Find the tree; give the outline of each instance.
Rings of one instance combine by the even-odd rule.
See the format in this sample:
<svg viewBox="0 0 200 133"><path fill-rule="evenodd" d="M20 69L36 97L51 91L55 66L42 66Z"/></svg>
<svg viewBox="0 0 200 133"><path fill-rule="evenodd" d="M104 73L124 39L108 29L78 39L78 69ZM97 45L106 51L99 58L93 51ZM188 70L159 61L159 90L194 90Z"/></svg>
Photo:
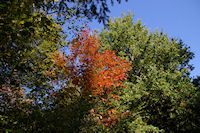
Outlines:
<svg viewBox="0 0 200 133"><path fill-rule="evenodd" d="M126 16L124 15L120 18L113 20L115 21L110 20L107 27L101 32L100 37L103 44L101 49L104 50L108 48L116 51L116 54L122 58L125 58L132 62L132 69L129 73L129 77L126 84L127 86L123 91L123 95L119 97L123 100L126 108L136 115L128 121L126 126L127 130L146 130L145 127L138 129L137 124L138 116L142 121L148 125L152 125L167 132L171 132L189 131L196 127L192 126L192 121L189 116L191 115L191 108L187 107L195 94L195 88L191 82L189 77L189 73L192 68L188 63L193 56L193 53L184 45L182 41L176 41L178 39L170 38L162 32L149 32L141 22L134 23L132 15L130 13Z"/></svg>
<svg viewBox="0 0 200 133"><path fill-rule="evenodd" d="M70 55L61 54L60 52L55 54L53 60L55 60L55 64L57 69L64 75L58 81L54 81L61 87L54 92L55 100L59 102L59 105L63 107L63 104L70 105L71 101L80 97L79 105L81 105L80 110L86 110L86 113L82 116L82 120L79 116L79 122L81 121L85 122L79 127L79 130L86 131L92 131L102 130L102 126L105 127L110 128L115 126L121 114L121 113L125 114L129 112L121 112L119 108L118 110L115 105L119 99L120 89L124 87L123 82L127 77L125 73L131 69L130 65L127 61L116 56L114 51L107 50L100 52L101 43L96 36L92 36L89 29L85 29L78 34L78 38L73 40L71 45L69 45L70 51ZM53 76L58 75L55 70L54 70L49 73ZM92 120L93 124L89 124ZM84 109L84 104L86 105ZM88 111L90 112L88 115ZM99 125L101 128L99 129Z"/></svg>
<svg viewBox="0 0 200 133"><path fill-rule="evenodd" d="M35 105L41 100L44 100L45 91L47 93L52 86L48 84L49 78L46 73L51 63L49 60L53 52L54 52L61 47L62 41L61 28L55 24L52 18L45 15L39 11L37 12L32 9L32 1L19 1L15 0L13 1L3 1L1 4L1 20L0 38L1 42L0 51L1 55L0 56L0 73L1 101L1 130L8 130L10 129L15 131L19 129L26 131L28 127L28 124L26 125L29 116L27 112L31 112L33 108L30 102L25 101L32 99ZM31 92L31 97L27 99L23 97L25 97L26 91L29 89ZM16 118L16 112L20 112Z"/></svg>

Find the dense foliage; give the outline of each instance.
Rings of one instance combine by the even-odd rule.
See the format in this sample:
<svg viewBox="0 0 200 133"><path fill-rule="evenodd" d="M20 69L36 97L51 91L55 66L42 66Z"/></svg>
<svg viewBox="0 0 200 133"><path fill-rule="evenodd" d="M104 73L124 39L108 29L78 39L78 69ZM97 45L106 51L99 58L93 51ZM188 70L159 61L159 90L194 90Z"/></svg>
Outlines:
<svg viewBox="0 0 200 133"><path fill-rule="evenodd" d="M125 106L140 117L148 125L152 125L167 132L173 131L174 132L181 132L194 130L199 127L192 116L191 108L189 108L193 99L196 95L196 90L189 77L189 73L192 68L188 63L193 56L193 53L189 51L189 48L184 45L182 41L177 41L176 39L170 38L165 34L156 32L150 32L140 22L134 23L131 14L126 15L128 16L123 15L123 17L114 20L114 23L111 19L108 24L108 28L103 30L100 36L103 43L102 49L106 49L109 48L116 51L117 55L127 59L132 62L132 69L129 73L129 77L126 83L127 85L121 97L126 104ZM137 117L133 118L129 123L134 125ZM146 132L145 125L140 130L144 129ZM131 124L130 128L134 129Z"/></svg>
<svg viewBox="0 0 200 133"><path fill-rule="evenodd" d="M37 104L39 100L44 100L44 96L52 86L48 83L49 79L46 73L51 63L50 64L49 60L53 52L60 48L63 42L61 32L62 30L60 26L55 24L53 19L49 16L47 16L39 11L34 11L31 1L2 1L0 8L1 8L1 20L0 39L1 43L0 48L0 63L1 67L0 70L1 102L0 100L1 108L1 129L14 130L27 130L28 123L31 124L29 120L29 115L34 107L31 107L30 102L31 101ZM25 94L27 90L31 91L30 95L31 99L25 98Z"/></svg>
<svg viewBox="0 0 200 133"><path fill-rule="evenodd" d="M190 73L193 68L188 62L193 58L193 54L188 47L184 45L182 41L169 37L162 32L150 32L139 21L135 23L131 14L125 15L114 20L109 20L107 26L100 34L93 32L86 26L78 28L85 18L91 20L96 19L100 22L106 23L108 19L107 13L109 12L108 4L108 0L8 0L0 3L0 86L0 132L198 132L200 125L199 105L200 97L200 78L198 77L192 81L190 77ZM78 32L70 41L70 43L66 43L66 37L70 31ZM116 0L119 4L121 0ZM113 4L113 0L109 0Z"/></svg>
<svg viewBox="0 0 200 133"><path fill-rule="evenodd" d="M109 10L106 1L72 1L64 0L60 1L38 0L9 0L0 2L0 10L1 14L0 19L0 69L0 99L0 112L1 110L0 119L0 130L7 131L39 131L52 124L44 124L42 114L44 107L46 110L50 106L49 101L50 103L49 95L55 86L51 83L52 77L50 77L48 73L52 68L53 62L51 59L54 52L63 47L65 36L64 31L59 25L66 23L65 30L69 31L71 29L76 30L78 24L74 24L74 21L81 17L86 17L90 19L95 18L101 21L106 21L106 17ZM84 5L90 4L93 8L92 10ZM101 9L99 13L97 9ZM79 11L80 7L82 11Z"/></svg>

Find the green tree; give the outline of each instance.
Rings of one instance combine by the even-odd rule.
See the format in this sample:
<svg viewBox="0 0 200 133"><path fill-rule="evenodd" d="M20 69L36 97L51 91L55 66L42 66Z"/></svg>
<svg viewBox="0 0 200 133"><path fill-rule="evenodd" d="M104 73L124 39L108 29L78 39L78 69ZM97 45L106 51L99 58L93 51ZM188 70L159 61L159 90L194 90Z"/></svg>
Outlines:
<svg viewBox="0 0 200 133"><path fill-rule="evenodd" d="M127 130L135 130L148 131L157 127L167 132L189 131L193 129L194 127L190 118L191 112L191 108L188 108L192 98L195 94L195 88L192 83L189 76L192 67L187 63L193 58L193 54L188 47L184 45L182 41L176 41L178 39L170 38L162 32L154 31L156 32L149 32L145 26L141 24L141 20L134 24L133 17L129 12L128 16L124 15L120 18L115 18L114 21L110 20L107 28L103 29L100 35L103 45L102 50L109 48L113 50L117 51L117 55L121 56L121 58L125 58L132 62L132 71L130 71L126 89L123 90L121 97L124 101L121 106L123 106L128 109L134 114L124 125ZM140 126L141 122L148 126Z"/></svg>
<svg viewBox="0 0 200 133"><path fill-rule="evenodd" d="M10 129L15 131L20 130L25 130L29 128L27 123L31 123L31 121L27 122L29 119L29 113L33 110L32 102L27 102L28 99L24 98L28 88L31 92L31 99L36 105L40 100L44 100L44 96L53 86L47 82L50 80L46 72L51 64L50 57L52 56L52 52L54 52L60 48L63 42L61 33L62 29L57 25L51 17L46 15L39 11L34 11L31 1L21 1L16 0L12 1L3 1L0 7L1 15L0 44L0 72L1 102L0 100L1 108L1 129L5 130Z"/></svg>

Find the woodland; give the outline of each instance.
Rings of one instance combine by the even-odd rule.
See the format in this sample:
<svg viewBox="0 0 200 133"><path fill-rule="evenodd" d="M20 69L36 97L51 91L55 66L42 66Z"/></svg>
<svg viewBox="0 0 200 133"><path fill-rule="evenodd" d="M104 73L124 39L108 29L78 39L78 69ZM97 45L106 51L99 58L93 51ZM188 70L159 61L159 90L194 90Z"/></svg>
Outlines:
<svg viewBox="0 0 200 133"><path fill-rule="evenodd" d="M114 19L109 19L108 14L110 12L108 2L112 5L120 4L122 0L6 0L0 2L0 111L0 132L4 133L17 132L64 132L68 133L105 132L118 133L179 132L198 132L200 128L200 77L192 78L190 74L194 67L188 63L194 58L194 54L186 44L181 40L169 37L167 34L157 31L152 32L140 21L134 22L134 16L130 12ZM99 32L91 30L87 23L94 20L105 25L103 29Z"/></svg>

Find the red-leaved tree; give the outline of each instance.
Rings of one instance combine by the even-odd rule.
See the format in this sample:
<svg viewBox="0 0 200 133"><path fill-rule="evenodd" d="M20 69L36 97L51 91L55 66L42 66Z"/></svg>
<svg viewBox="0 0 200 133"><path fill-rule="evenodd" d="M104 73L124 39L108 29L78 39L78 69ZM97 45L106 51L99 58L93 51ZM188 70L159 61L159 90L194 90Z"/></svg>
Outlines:
<svg viewBox="0 0 200 133"><path fill-rule="evenodd" d="M69 47L70 52L67 56L64 52L58 52L54 54L53 59L57 68L65 74L60 85L62 89L65 88L66 95L70 95L69 92L79 92L81 96L83 96L88 103L95 104L110 105L110 107L103 110L98 108L97 106L89 110L91 116L95 117L98 123L102 124L108 127L114 126L118 120L119 116L120 116L129 112L120 112L119 109L112 105L110 101L114 100L116 102L120 100L118 96L120 89L124 87L124 82L127 77L126 73L131 69L130 63L124 59L120 59L119 57L115 55L115 51L109 50L100 51L101 43L97 36L92 34L89 29L90 28L86 28L78 33L78 38L73 40ZM53 94L57 95L61 95L59 90ZM56 77L56 72L52 71L51 73Z"/></svg>

